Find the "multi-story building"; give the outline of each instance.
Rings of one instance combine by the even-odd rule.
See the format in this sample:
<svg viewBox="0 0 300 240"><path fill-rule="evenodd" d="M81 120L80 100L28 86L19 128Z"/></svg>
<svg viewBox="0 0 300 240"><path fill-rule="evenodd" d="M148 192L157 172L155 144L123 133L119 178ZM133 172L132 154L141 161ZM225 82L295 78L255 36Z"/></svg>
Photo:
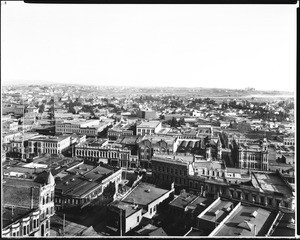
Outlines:
<svg viewBox="0 0 300 240"><path fill-rule="evenodd" d="M154 154L161 154L159 153L168 154L172 154L176 152L178 146L178 142L179 142L178 138L170 136L155 136L149 135L151 136L146 136L139 142L139 146L138 153L140 164L143 168L150 168L151 166L151 160Z"/></svg>
<svg viewBox="0 0 300 240"><path fill-rule="evenodd" d="M28 140L28 145L29 153L37 155L44 154L54 154L58 155L65 151L66 149L70 147L71 143L71 135L64 135L60 136L39 136Z"/></svg>
<svg viewBox="0 0 300 240"><path fill-rule="evenodd" d="M115 194L118 190L118 186L121 181L122 173L122 169L114 170L110 168L85 164L82 162L67 169L66 171L68 174L61 177L60 176L55 189L55 209L74 208L82 208L88 205L95 199L100 196L103 192L110 184L114 184Z"/></svg>
<svg viewBox="0 0 300 240"><path fill-rule="evenodd" d="M282 175L278 172L268 172L264 173L260 172L253 172L247 177L239 176L233 176L234 172L225 168L224 168L215 161L208 163L208 167L193 166L193 158L185 159L182 155L182 160L179 156L175 156L175 159L170 156L161 158L156 157L152 159L152 172L153 180L158 184L168 184L174 181L176 186L186 188L193 192L211 196L223 196L231 197L234 199L242 199L247 202L254 203L267 207L277 209L282 208L291 209L295 209L295 202L294 191L292 187ZM194 170L198 168L198 172Z"/></svg>
<svg viewBox="0 0 300 240"><path fill-rule="evenodd" d="M102 162L110 164L108 165L123 167L125 168L130 167L131 162L131 150L124 148L119 144L110 144L106 138L106 140L100 139L96 140L90 139L75 146L75 156L80 158L94 162Z"/></svg>
<svg viewBox="0 0 300 240"><path fill-rule="evenodd" d="M267 171L269 168L269 164L268 157L269 159L268 143L266 138L264 138L262 142L254 143L248 143L250 144L244 143L233 143L233 147L232 154L234 162L236 163L237 167L244 169L255 170L263 170Z"/></svg>
<svg viewBox="0 0 300 240"><path fill-rule="evenodd" d="M156 113L155 111L149 110L141 110L139 111L138 111L137 115L140 119L141 118L149 120L155 119L157 118Z"/></svg>
<svg viewBox="0 0 300 240"><path fill-rule="evenodd" d="M50 236L50 217L54 215L54 197L55 181L50 171L42 182L37 182L30 179L5 177L3 183L3 224L2 235L6 237L21 237L36 236L34 237L43 236Z"/></svg>
<svg viewBox="0 0 300 240"><path fill-rule="evenodd" d="M134 135L135 129L135 124L131 123L123 122L121 122L112 127L113 128L108 129L107 133L107 137L111 140L115 140L122 136L130 136Z"/></svg>
<svg viewBox="0 0 300 240"><path fill-rule="evenodd" d="M159 121L146 121L142 122L136 127L137 131L136 130L137 135L152 135L157 133L161 130L162 126L161 122Z"/></svg>
<svg viewBox="0 0 300 240"><path fill-rule="evenodd" d="M93 137L98 136L98 133L102 132L105 128L111 125L112 125L113 120L102 121L98 120L85 120L82 119L78 120L68 120L60 121L56 123L55 128L56 133L60 134L69 133L75 133L88 136L92 136Z"/></svg>

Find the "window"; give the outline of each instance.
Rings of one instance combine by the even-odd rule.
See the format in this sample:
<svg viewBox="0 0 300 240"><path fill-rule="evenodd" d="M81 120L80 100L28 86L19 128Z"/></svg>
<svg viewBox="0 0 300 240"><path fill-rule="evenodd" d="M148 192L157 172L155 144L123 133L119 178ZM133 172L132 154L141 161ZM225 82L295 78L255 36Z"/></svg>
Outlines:
<svg viewBox="0 0 300 240"><path fill-rule="evenodd" d="M35 218L34 220L34 224L33 225L35 229L37 227L37 223Z"/></svg>
<svg viewBox="0 0 300 240"><path fill-rule="evenodd" d="M23 235L26 235L26 226L23 226Z"/></svg>
<svg viewBox="0 0 300 240"><path fill-rule="evenodd" d="M152 214L152 208L150 208L150 214Z"/></svg>
<svg viewBox="0 0 300 240"><path fill-rule="evenodd" d="M49 221L47 219L46 223L46 227L48 230L49 226Z"/></svg>
<svg viewBox="0 0 300 240"><path fill-rule="evenodd" d="M137 222L139 222L140 218L139 220L139 216L137 216Z"/></svg>
<svg viewBox="0 0 300 240"><path fill-rule="evenodd" d="M272 198L268 198L268 205L272 206Z"/></svg>

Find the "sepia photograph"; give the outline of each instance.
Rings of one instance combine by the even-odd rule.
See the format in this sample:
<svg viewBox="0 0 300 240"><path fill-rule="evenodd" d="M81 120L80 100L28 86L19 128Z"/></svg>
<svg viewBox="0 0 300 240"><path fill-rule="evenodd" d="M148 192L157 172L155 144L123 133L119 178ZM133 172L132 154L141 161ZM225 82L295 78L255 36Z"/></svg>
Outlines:
<svg viewBox="0 0 300 240"><path fill-rule="evenodd" d="M297 28L297 14L299 3L279 4L200 4L146 4L87 4L29 3L25 1L1 1L1 238L41 237L60 238L284 238L297 238L296 141Z"/></svg>

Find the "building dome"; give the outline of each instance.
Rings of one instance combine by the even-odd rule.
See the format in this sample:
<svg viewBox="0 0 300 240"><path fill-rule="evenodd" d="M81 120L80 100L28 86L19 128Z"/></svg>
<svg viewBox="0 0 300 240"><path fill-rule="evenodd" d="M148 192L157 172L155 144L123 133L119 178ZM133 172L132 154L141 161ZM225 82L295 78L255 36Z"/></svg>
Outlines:
<svg viewBox="0 0 300 240"><path fill-rule="evenodd" d="M51 185L55 185L55 181L53 176L50 170L48 175L46 184L49 185L50 184Z"/></svg>

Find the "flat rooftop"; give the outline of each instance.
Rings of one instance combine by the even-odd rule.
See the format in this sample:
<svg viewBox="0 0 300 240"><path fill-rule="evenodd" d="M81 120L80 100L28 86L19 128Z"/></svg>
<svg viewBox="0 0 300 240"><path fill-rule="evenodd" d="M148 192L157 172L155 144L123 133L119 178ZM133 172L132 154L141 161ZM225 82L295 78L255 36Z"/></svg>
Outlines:
<svg viewBox="0 0 300 240"><path fill-rule="evenodd" d="M154 185L142 182L126 197L123 199L121 200L124 202L131 203L135 202L133 203L144 206L147 205L157 199L161 197L168 192L170 191L168 190L160 188L159 188Z"/></svg>
<svg viewBox="0 0 300 240"><path fill-rule="evenodd" d="M142 209L139 207L135 208L133 204L131 204L121 201L115 201L111 203L111 205L118 208L119 209L125 210L125 217L127 217L131 215L136 212L140 211Z"/></svg>
<svg viewBox="0 0 300 240"><path fill-rule="evenodd" d="M2 188L3 190L3 204L13 205L16 207L30 208L32 203L33 208L34 207L38 207L39 205L40 189L40 184L32 180L28 180L23 178L10 178L4 177L3 182Z"/></svg>
<svg viewBox="0 0 300 240"><path fill-rule="evenodd" d="M184 209L187 206L193 201L197 198L197 196L192 194L187 193L183 193L185 194L182 194L178 196L169 203L169 205L175 207Z"/></svg>
<svg viewBox="0 0 300 240"><path fill-rule="evenodd" d="M267 233L276 217L276 213L258 207L252 206L248 206L240 205L235 211L219 229L214 236L241 236L239 237L248 236L263 236ZM255 233L254 226L256 226L256 235ZM253 212L255 214L252 216Z"/></svg>
<svg viewBox="0 0 300 240"><path fill-rule="evenodd" d="M70 195L77 197L80 197L90 191L97 186L101 185L100 184L96 182L91 182L85 179L80 176L70 174L64 177L61 182L57 183L56 184L56 189L58 190L62 190L63 194Z"/></svg>
<svg viewBox="0 0 300 240"><path fill-rule="evenodd" d="M161 122L159 121L146 121L148 122L143 122L136 127L143 128L154 128L158 126Z"/></svg>
<svg viewBox="0 0 300 240"><path fill-rule="evenodd" d="M228 208L229 206L233 206L233 203L229 201L222 200L220 199L216 204L209 209L208 210L201 218L208 221L211 221L220 223L229 213L225 208ZM218 212L219 210L218 216L217 214L217 218L215 214L217 210Z"/></svg>
<svg viewBox="0 0 300 240"><path fill-rule="evenodd" d="M284 194L285 195L289 196L293 195L293 192L286 183L282 180L278 174L279 173L269 173L257 172L252 173L254 174L262 189L266 191L271 191ZM254 182L254 186L256 185L257 187L257 183L255 179L253 177L252 182Z"/></svg>
<svg viewBox="0 0 300 240"><path fill-rule="evenodd" d="M68 138L71 136L67 135L63 135L59 136L41 136L35 137L31 139L28 139L34 141L39 141L56 142L63 141L63 140Z"/></svg>
<svg viewBox="0 0 300 240"><path fill-rule="evenodd" d="M151 161L157 161L176 164L187 166L187 164L193 161L193 156L189 156L173 155L159 154L155 154L152 159Z"/></svg>

